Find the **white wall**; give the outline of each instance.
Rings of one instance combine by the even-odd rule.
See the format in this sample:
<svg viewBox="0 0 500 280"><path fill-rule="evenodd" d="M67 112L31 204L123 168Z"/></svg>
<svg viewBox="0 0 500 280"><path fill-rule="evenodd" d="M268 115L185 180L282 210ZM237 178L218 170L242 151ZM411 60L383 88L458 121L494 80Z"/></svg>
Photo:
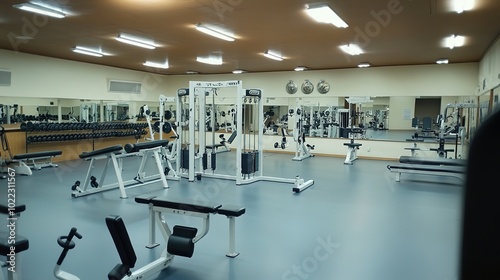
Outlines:
<svg viewBox="0 0 500 280"><path fill-rule="evenodd" d="M0 96L35 97L69 98L95 100L156 101L160 94L173 96L179 88L188 87L190 81L243 80L243 88L261 88L264 92L264 97L319 97L334 96L338 97L349 96L466 96L475 95L477 91L478 63L464 63L460 64L378 67L362 69L342 69L298 72L292 71L283 72L210 75L183 75L169 76L51 58L4 50L0 50L0 69L12 71L12 86L0 86ZM321 78L330 83L331 91L324 96L315 91L309 95L304 95L299 91L292 95L286 93L285 86L292 79L299 87L308 78L316 87ZM107 92L107 79L143 82L143 90L142 94L124 94Z"/></svg>
<svg viewBox="0 0 500 280"><path fill-rule="evenodd" d="M479 63L478 90L479 95L497 87L500 85L500 37L498 37L496 41L489 48Z"/></svg>

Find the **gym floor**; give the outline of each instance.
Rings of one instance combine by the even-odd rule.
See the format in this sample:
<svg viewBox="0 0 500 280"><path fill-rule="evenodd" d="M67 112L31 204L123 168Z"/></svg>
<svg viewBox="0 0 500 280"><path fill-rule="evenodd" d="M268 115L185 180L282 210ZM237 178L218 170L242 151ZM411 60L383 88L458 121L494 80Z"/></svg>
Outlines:
<svg viewBox="0 0 500 280"><path fill-rule="evenodd" d="M246 213L236 219L236 248L240 255L233 259L225 256L228 249L228 219L221 215L211 215L209 233L196 244L193 258L175 257L171 266L159 274L156 279L182 280L309 279L390 280L457 280L461 213L463 191L462 182L455 178L409 174L403 174L400 183L394 180L395 174L389 172L386 167L391 161L358 159L353 165L343 165L344 158L326 157L314 157L298 162L292 160L293 155L264 153L265 176L292 178L299 175L306 180L314 179L315 185L297 194L292 192L293 184L262 181L246 185L237 186L234 181L204 178L200 181L190 182L186 179L168 182L169 188L164 190L159 182L127 189L128 199L120 199L118 189L72 199L70 187L75 181L84 179L89 162L78 160L59 163L59 167L36 170L32 176L16 176L16 198L18 204L26 204L27 209L18 220L17 232L30 240L30 249L18 255L22 280L54 279L52 272L61 250L56 241L58 236L67 235L71 227L76 227L84 238L75 240L76 246L68 254L61 268L83 279L107 279L107 274L120 260L104 221L107 215L120 215L124 220L138 258L135 270L154 260L161 252L166 244L158 231L157 238L161 245L153 249L144 248L148 241L148 205L135 203L134 196L148 194L189 201L209 201L225 204L236 204L246 208ZM217 154L218 173L234 173L235 152ZM165 215L169 225L179 224L198 228L201 224L199 218L174 215ZM124 178L132 178L139 163L139 158L126 158L124 162ZM7 180L0 180L0 197L6 198ZM105 181L112 182L117 179L109 172ZM103 167L97 165L94 170L99 175Z"/></svg>

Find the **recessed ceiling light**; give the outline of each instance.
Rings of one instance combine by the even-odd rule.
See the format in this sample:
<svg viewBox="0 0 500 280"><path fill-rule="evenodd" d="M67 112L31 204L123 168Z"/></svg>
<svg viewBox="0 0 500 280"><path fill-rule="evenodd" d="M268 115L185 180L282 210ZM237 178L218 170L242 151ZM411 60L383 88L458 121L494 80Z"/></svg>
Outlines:
<svg viewBox="0 0 500 280"><path fill-rule="evenodd" d="M280 54L270 51L266 51L263 55L269 58L274 60L281 61L283 60L283 58Z"/></svg>
<svg viewBox="0 0 500 280"><path fill-rule="evenodd" d="M187 73L185 74L197 74L200 72L189 70L185 72Z"/></svg>
<svg viewBox="0 0 500 280"><path fill-rule="evenodd" d="M244 73L247 71L240 69L235 69L237 70L233 70L232 73L235 74L239 74Z"/></svg>
<svg viewBox="0 0 500 280"><path fill-rule="evenodd" d="M450 36L445 38L445 46L451 49L455 48L456 47L460 47L464 45L465 41L465 37L463 36L452 35Z"/></svg>
<svg viewBox="0 0 500 280"><path fill-rule="evenodd" d="M359 68L364 68L369 67L372 65L370 63L364 62L359 64L358 65Z"/></svg>
<svg viewBox="0 0 500 280"><path fill-rule="evenodd" d="M303 66L299 66L295 68L294 71L303 71L307 70L307 68Z"/></svg>
<svg viewBox="0 0 500 280"><path fill-rule="evenodd" d="M14 7L23 10L36 13L45 15L57 18L63 18L67 15L66 14L60 10L50 6L46 5L37 4L31 3L23 3L21 4L17 4L12 6Z"/></svg>
<svg viewBox="0 0 500 280"><path fill-rule="evenodd" d="M149 49L155 49L156 47L154 41L149 40L132 36L131 35L123 34L119 34L115 39L121 42L137 46Z"/></svg>
<svg viewBox="0 0 500 280"><path fill-rule="evenodd" d="M200 23L196 25L196 29L206 34L228 41L233 41L236 39L231 35L226 33L226 32L219 30L215 30L214 28L210 28Z"/></svg>

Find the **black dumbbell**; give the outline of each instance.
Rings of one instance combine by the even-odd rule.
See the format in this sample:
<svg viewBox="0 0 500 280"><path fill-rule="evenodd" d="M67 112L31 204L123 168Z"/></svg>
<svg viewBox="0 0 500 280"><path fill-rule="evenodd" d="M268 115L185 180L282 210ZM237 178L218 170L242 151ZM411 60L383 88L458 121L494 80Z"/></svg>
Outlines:
<svg viewBox="0 0 500 280"><path fill-rule="evenodd" d="M80 181L76 181L74 184L73 186L72 184L71 190L75 191L80 185L81 184Z"/></svg>
<svg viewBox="0 0 500 280"><path fill-rule="evenodd" d="M96 177L92 176L90 178L90 184L93 188L97 188L99 185L97 181Z"/></svg>

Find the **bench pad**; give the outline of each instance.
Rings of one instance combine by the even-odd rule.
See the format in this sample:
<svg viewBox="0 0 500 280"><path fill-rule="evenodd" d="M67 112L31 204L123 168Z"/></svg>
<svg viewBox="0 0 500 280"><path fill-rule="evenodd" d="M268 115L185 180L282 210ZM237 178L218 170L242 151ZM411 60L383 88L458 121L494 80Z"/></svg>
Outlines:
<svg viewBox="0 0 500 280"><path fill-rule="evenodd" d="M246 211L247 210L243 207L232 205L224 205L218 209L217 212L218 214L225 215L229 217L238 217L245 213Z"/></svg>
<svg viewBox="0 0 500 280"><path fill-rule="evenodd" d="M15 244L10 244L8 243L8 239L9 233L1 230L0 235L0 255L5 256L10 253L10 248L11 246L15 246L15 252L18 253L27 250L29 247L29 240L24 237L20 235L16 234L16 240Z"/></svg>
<svg viewBox="0 0 500 280"><path fill-rule="evenodd" d="M54 157L62 154L62 150L55 150L53 151L46 151L29 153L21 154L14 155L12 158L14 160L33 159L35 158Z"/></svg>
<svg viewBox="0 0 500 280"><path fill-rule="evenodd" d="M199 205L186 202L176 201L172 200L168 200L164 198L152 197L136 197L135 200L138 203L148 204L150 203L154 206L179 210L186 211L205 213L216 213L221 206L222 205L214 203L207 205Z"/></svg>
<svg viewBox="0 0 500 280"><path fill-rule="evenodd" d="M458 159L436 158L423 158L407 156L401 156L399 159L400 164L401 163L415 164L430 165L435 165L456 166L462 166L462 167L466 165L466 160Z"/></svg>
<svg viewBox="0 0 500 280"><path fill-rule="evenodd" d="M20 213L26 210L26 205L22 204L24 205L16 205L14 208L13 212L16 213ZM4 214L9 215L9 209L7 205L4 205L0 204L0 213Z"/></svg>
<svg viewBox="0 0 500 280"><path fill-rule="evenodd" d="M122 146L120 145L114 145L116 146L112 146L104 148L89 152L84 152L79 155L79 157L83 159L86 158L92 157L105 154L116 152L118 152L122 150Z"/></svg>
<svg viewBox="0 0 500 280"><path fill-rule="evenodd" d="M401 170L414 170L430 172L438 172L457 173L465 173L465 168L458 166L443 166L415 165L388 165L387 168L392 171L400 169Z"/></svg>
<svg viewBox="0 0 500 280"><path fill-rule="evenodd" d="M164 147L168 145L169 141L167 140L156 140L152 141L144 142L133 144L127 144L126 149L127 153L130 153L137 152L143 149L147 149L152 148L163 146Z"/></svg>

